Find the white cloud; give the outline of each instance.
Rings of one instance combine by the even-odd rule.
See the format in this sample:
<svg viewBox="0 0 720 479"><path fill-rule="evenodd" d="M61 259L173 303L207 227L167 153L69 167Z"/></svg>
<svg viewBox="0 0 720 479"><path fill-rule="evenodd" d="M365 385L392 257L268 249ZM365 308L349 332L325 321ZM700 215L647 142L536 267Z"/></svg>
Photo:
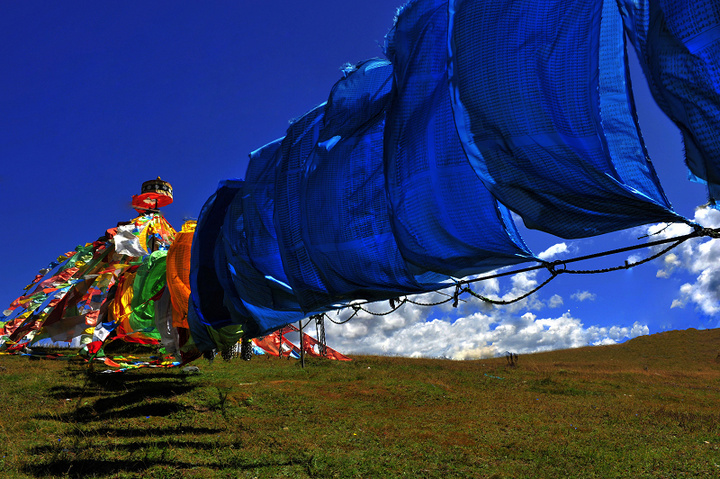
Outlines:
<svg viewBox="0 0 720 479"><path fill-rule="evenodd" d="M557 294L554 294L548 301L547 306L550 308L555 308L559 307L563 305L563 300L561 296Z"/></svg>
<svg viewBox="0 0 720 479"><path fill-rule="evenodd" d="M588 300L593 302L596 298L596 294L592 293L588 291L577 291L577 292L571 295L571 298L577 301L582 302Z"/></svg>
<svg viewBox="0 0 720 479"><path fill-rule="evenodd" d="M589 345L612 344L641 335L649 334L648 326L636 322L631 326L585 326L581 320L570 313L546 315L540 312L546 308L557 308L563 305L563 298L556 294L545 300L537 293L509 305L498 306L470 299L463 295L457 309L453 308L451 301L439 306L427 307L406 303L390 315L373 315L360 310L352 320L344 324L326 323L328 344L344 353L357 354L396 355L410 357L439 357L457 359L471 359L501 355L508 351L524 354L540 351L571 348ZM537 287L545 277L542 270L514 274L509 280L509 287L501 288L497 279L471 284L475 292L493 300L506 301L517 298ZM547 261L571 250L565 243L559 243L542 252L539 256ZM417 303L432 303L448 298L449 290L443 293L431 293L411 298ZM587 291L578 291L572 297L579 301L595 299L595 295ZM381 302L364 308L379 313L389 310L387 303ZM332 319L339 323L353 315L352 310L344 310L338 315L332 314Z"/></svg>
<svg viewBox="0 0 720 479"><path fill-rule="evenodd" d="M678 299L674 299L672 302L670 307L671 309L676 308L683 308L687 305L684 302Z"/></svg>
<svg viewBox="0 0 720 479"><path fill-rule="evenodd" d="M494 301L508 302L513 301L538 287L540 283L537 278L539 272L544 272L546 276L541 278L543 282L547 277L547 273L541 269L532 271L514 274L510 278L511 288L501 295L499 280L495 278L476 283L470 285L474 292ZM538 311L547 307L554 308L561 306L563 302L562 297L555 295L550 298L547 303L541 300L539 295L532 294L523 299L503 306L508 312L515 313L524 310ZM571 247L564 243L557 243L537 255L541 259L549 261L557 256L571 251ZM479 307L477 301L469 301L473 311L480 309L486 313L496 307L488 303L480 303ZM460 311L469 309L460 304ZM446 305L445 310L451 309L452 305Z"/></svg>
<svg viewBox="0 0 720 479"><path fill-rule="evenodd" d="M651 334L647 325L643 325L638 322L635 322L630 330L629 334L626 336L629 338L634 338L639 336Z"/></svg>
<svg viewBox="0 0 720 479"><path fill-rule="evenodd" d="M641 255L637 254L632 254L627 258L627 262L631 264L634 263L638 262L643 259L644 259Z"/></svg>
<svg viewBox="0 0 720 479"><path fill-rule="evenodd" d="M545 261L549 261L556 256L569 251L569 248L567 244L563 242L564 243L559 243L552 246L537 255L539 258Z"/></svg>
<svg viewBox="0 0 720 479"><path fill-rule="evenodd" d="M679 290L679 296L671 300L670 308L684 307L689 304L693 304L696 308L708 315L714 315L720 313L720 241L713 239L694 239L685 242L658 261L659 269L656 276L660 278L669 278L676 272L688 272L694 276L694 281L683 284ZM658 233L649 240L668 238L689 233L692 228L683 224L673 224L663 230L664 225L654 225L648 228L649 233ZM709 208L701 208L696 211L694 220L699 224L705 227L715 228L720 227L720 211Z"/></svg>
<svg viewBox="0 0 720 479"><path fill-rule="evenodd" d="M508 308L494 308L488 312L477 311L452 321L448 318L433 317L439 310L406 304L393 314L386 316L373 316L363 312L344 325L326 324L328 344L344 353L350 354L395 355L410 357L440 357L456 359L474 359L501 355L508 351L524 354L540 351L571 348L589 345L610 344L649 333L648 327L637 322L631 327L614 326L610 327L584 326L580 319L574 317L568 312L556 317L541 317L530 311L519 316ZM348 318L350 312L342 312L338 319ZM357 335L364 326L364 335ZM397 314L401 319L390 317Z"/></svg>

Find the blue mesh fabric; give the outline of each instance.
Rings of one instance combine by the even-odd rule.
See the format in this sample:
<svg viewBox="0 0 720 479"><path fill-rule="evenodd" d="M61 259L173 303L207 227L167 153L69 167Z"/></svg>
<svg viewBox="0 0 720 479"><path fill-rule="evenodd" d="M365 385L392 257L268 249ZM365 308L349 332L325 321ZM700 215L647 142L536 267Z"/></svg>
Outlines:
<svg viewBox="0 0 720 479"><path fill-rule="evenodd" d="M302 319L305 315L299 306L291 289L287 286L265 275L254 266L248 248L249 240L254 234L247 234L245 229L246 221L244 210L247 198L248 183L245 182L228 206L215 252L216 268L220 282L225 292L225 302L235 324L242 324L244 333L251 337L261 336L279 327Z"/></svg>
<svg viewBox="0 0 720 479"><path fill-rule="evenodd" d="M275 227L274 218L275 186L276 169L281 158L281 138L251 153L245 179L243 201L244 219L244 229L253 232L246 237L248 253L252 265L262 274L285 284L288 282L281 259Z"/></svg>
<svg viewBox="0 0 720 479"><path fill-rule="evenodd" d="M191 297L190 306L194 308L193 320L197 320L204 325L216 328L232 324L230 312L225 305L225 291L218 275L225 275L225 266L216 264L215 253L216 248L221 238L221 231L227 209L238 191L242 182L234 180L227 180L222 182L215 193L207 200L200 213L191 248L191 266L190 279Z"/></svg>
<svg viewBox="0 0 720 479"><path fill-rule="evenodd" d="M188 323L191 336L197 348L201 351L210 351L217 347L208 332L208 330L204 322L199 318L199 308L195 305L191 294L189 298L188 311Z"/></svg>
<svg viewBox="0 0 720 479"><path fill-rule="evenodd" d="M693 178L708 183L710 200L715 203L720 197L720 100L720 2L712 0L621 0L621 5L628 34L638 54L654 98L659 106L679 127L683 135L687 165Z"/></svg>
<svg viewBox="0 0 720 479"><path fill-rule="evenodd" d="M229 316L229 320L221 322L217 321L213 323L213 328L218 329L229 324L235 324L244 325L248 323L250 315L236 289L234 286L233 277L234 268L230 258L227 257L225 247L227 244L222 234L218 234L213 251L214 255L215 269L218 282L222 288L224 293L223 298L223 305L228 310ZM225 225L221 228L224 229Z"/></svg>
<svg viewBox="0 0 720 479"><path fill-rule="evenodd" d="M527 226L565 238L587 237L651 222L684 220L671 211L652 170L647 163L629 107L600 112L614 103L627 101L623 59L620 55L622 36L606 33L617 29L618 9L604 8L601 0L523 2L508 0L480 2L465 0L450 0L450 62L449 73L453 105L458 132L473 167L497 199L522 216ZM609 118L622 114L621 122L608 123ZM630 156L613 157L620 151Z"/></svg>
<svg viewBox="0 0 720 479"><path fill-rule="evenodd" d="M377 300L442 288L449 276L461 277L534 258L523 243L504 204L522 216L527 225L566 238L585 237L652 222L685 220L670 210L642 143L629 91L623 39L623 18L615 0L527 1L413 0L399 12L396 24L386 40L388 61L373 59L347 69L326 102L293 122L283 138L252 152L245 181L224 181L201 211L192 251L190 323L204 344L212 340L207 329L240 324L253 336L268 332L313 313L339 307L355 299ZM672 0L650 2L621 0L626 29L642 58L655 95L684 131L691 170L714 188L720 176L716 171L718 118L718 7L713 1L701 0L691 5Z"/></svg>
<svg viewBox="0 0 720 479"><path fill-rule="evenodd" d="M391 220L397 241L404 257L419 268L461 277L532 259L532 255L523 244L507 209L498 205L473 170L466 157L456 130L451 107L447 73L447 34L448 12L446 0L411 1L401 12L387 38L386 53L395 67L396 91L386 122L385 155L388 196L392 210Z"/></svg>
<svg viewBox="0 0 720 479"><path fill-rule="evenodd" d="M312 309L311 305L332 303L327 287L322 279L320 273L312 262L302 238L300 191L300 185L304 176L308 158L319 137L325 104L322 104L292 123L288 129L281 146L281 159L277 167L275 205L275 224L280 252L289 286L293 289L300 305L309 313ZM316 214L323 214L319 210Z"/></svg>
<svg viewBox="0 0 720 479"><path fill-rule="evenodd" d="M642 192L659 204L669 204L658 184L657 178L640 134L630 90L622 18L619 14L616 0L605 0L602 7L602 21L600 27L600 39L599 64L604 67L598 83L600 121L605 134L608 151L620 181L629 187ZM631 159L634 161L620 161L623 159Z"/></svg>
<svg viewBox="0 0 720 479"><path fill-rule="evenodd" d="M306 176L301 186L302 220L302 236L310 257L320 273L333 301L359 299L377 300L436 289L447 276L409 270L399 251L392 232L386 197L383 169L383 139L384 111L389 103L392 83L392 66L386 60L372 60L360 64L334 86L326 107L324 126L319 134L320 141L309 157Z"/></svg>
<svg viewBox="0 0 720 479"><path fill-rule="evenodd" d="M392 80L393 66L389 61L381 59L372 59L345 68L344 77L335 84L332 89L325 107L323 128L319 138L319 142L324 142L336 136L348 137L365 128L370 121L377 118L384 117L392 90Z"/></svg>

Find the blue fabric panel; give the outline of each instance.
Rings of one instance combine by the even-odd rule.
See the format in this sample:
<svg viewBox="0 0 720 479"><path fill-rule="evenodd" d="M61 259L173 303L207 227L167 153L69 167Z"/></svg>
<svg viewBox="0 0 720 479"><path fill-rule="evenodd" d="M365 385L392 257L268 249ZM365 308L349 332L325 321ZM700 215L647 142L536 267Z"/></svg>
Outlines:
<svg viewBox="0 0 720 479"><path fill-rule="evenodd" d="M402 254L407 260L420 268L458 277L484 272L502 266L534 259L522 241L507 209L498 205L467 160L456 130L451 106L447 72L447 35L448 9L446 0L424 0L411 2L403 8L386 40L386 53L395 68L396 90L386 121L385 154L388 196L391 204L393 229Z"/></svg>
<svg viewBox="0 0 720 479"><path fill-rule="evenodd" d="M381 59L370 59L353 66L349 66L344 69L344 77L335 84L332 89L325 107L323 128L320 134L319 142L324 142L335 136L340 136L344 137L352 135L364 128L371 119L383 116L388 105L389 97L392 91L392 77L393 67L389 61Z"/></svg>
<svg viewBox="0 0 720 479"><path fill-rule="evenodd" d="M660 107L679 127L683 135L687 165L693 178L707 183L711 202L720 200L720 101L720 3L716 0L621 0L622 10L630 39L637 52L655 100Z"/></svg>
<svg viewBox="0 0 720 479"><path fill-rule="evenodd" d="M191 294L188 303L188 323L191 337L197 348L201 351L211 351L217 347L209 334L205 324L198 315L198 307L195 305Z"/></svg>
<svg viewBox="0 0 720 479"><path fill-rule="evenodd" d="M619 16L617 9L604 8L601 0L524 2L515 0L484 1L450 0L449 73L452 100L458 132L473 167L495 197L522 217L528 227L539 229L564 238L577 238L591 236L653 222L684 220L672 212L642 152L632 116L607 127L602 121L615 114L632 115L629 107L601 116L601 109L610 106L608 96L625 91L618 50L622 36L600 35L608 28L617 30L617 20L602 15ZM619 151L635 153L629 157L612 157ZM627 178L632 178L632 185L624 184Z"/></svg>
<svg viewBox="0 0 720 479"><path fill-rule="evenodd" d="M215 259L215 252L228 206L237 193L241 181L228 180L221 182L216 192L207 200L200 213L191 248L191 269L190 273L191 305L196 309L194 318L202 324L216 328L232 324L230 312L224 304L225 292L221 283L218 278L218 273L224 274L224 267L218 271Z"/></svg>
<svg viewBox="0 0 720 479"><path fill-rule="evenodd" d="M215 250L218 275L226 295L225 300L234 322L243 325L243 332L249 337L258 337L287 324L298 321L305 316L298 304L292 290L287 286L267 277L254 266L248 249L249 239L256 235L253 231L245 229L246 224L244 212L247 196L248 183L246 181L228 206L221 232L218 238L221 243Z"/></svg>
<svg viewBox="0 0 720 479"><path fill-rule="evenodd" d="M309 314L313 309L311 305L322 304L330 304L332 300L328 293L328 289L316 267L312 262L302 239L300 192L300 186L305 173L308 158L319 137L325 104L322 104L292 123L288 129L281 146L281 158L276 169L275 209L274 218L280 252L289 285L295 293L301 307Z"/></svg>
<svg viewBox="0 0 720 479"><path fill-rule="evenodd" d="M437 289L447 276L409 270L397 247L392 231L387 203L383 170L383 141L384 111L389 103L392 83L392 66L385 60L372 60L358 65L356 70L346 71L347 76L335 85L326 106L324 126L319 137L322 141L313 149L308 160L307 174L301 186L302 228L303 241L313 262L321 275L333 302L356 299L378 300ZM315 308L329 304L315 304Z"/></svg>
<svg viewBox="0 0 720 479"><path fill-rule="evenodd" d="M630 88L630 80L625 49L626 48L622 18L615 0L603 0L602 5L602 21L600 25L600 39L599 62L603 73L599 78L599 108L601 125L604 131L610 158L620 181L629 187L642 192L659 204L669 205L669 200L665 197L641 136ZM626 159L633 161L620 161Z"/></svg>
<svg viewBox="0 0 720 479"><path fill-rule="evenodd" d="M281 138L251 153L245 179L243 202L245 230L253 232L246 237L248 253L251 263L259 272L287 285L288 280L284 270L274 223L275 182L276 170L281 159Z"/></svg>
<svg viewBox="0 0 720 479"><path fill-rule="evenodd" d="M242 325L245 329L251 320L250 314L246 308L234 285L232 272L234 272L233 266L226 255L226 247L227 243L221 233L216 237L216 243L214 249L214 256L215 268L217 279L224 292L223 303L229 314L229 321L221 323L217 323L212 326L216 328L230 324ZM241 192L238 192L235 197L241 196ZM226 228L224 223L222 229Z"/></svg>

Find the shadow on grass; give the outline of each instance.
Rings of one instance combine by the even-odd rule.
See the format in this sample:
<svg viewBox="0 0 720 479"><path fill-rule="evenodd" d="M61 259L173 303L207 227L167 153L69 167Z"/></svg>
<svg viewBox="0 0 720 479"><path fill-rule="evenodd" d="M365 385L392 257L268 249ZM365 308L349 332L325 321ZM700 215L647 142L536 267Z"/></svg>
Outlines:
<svg viewBox="0 0 720 479"><path fill-rule="evenodd" d="M96 436L97 437L106 437L129 438L144 437L148 436L148 430L144 428L133 429L106 427L101 427L86 431L82 431L74 430L69 432L68 436L80 436L84 438ZM152 428L152 437L159 437L185 435L195 436L208 435L213 435L226 431L221 428L200 427L178 426L176 427Z"/></svg>
<svg viewBox="0 0 720 479"><path fill-rule="evenodd" d="M121 451L134 452L156 448L162 449L168 447L186 449L191 449L195 451L215 451L221 449L241 449L246 446L242 441L222 442L215 441L215 438L207 441L163 438L165 439L154 440L136 441L112 446L113 451ZM39 455L54 454L60 452L71 453L75 454L89 452L89 448L75 448L71 445L59 449L55 444L32 447L29 452L34 455Z"/></svg>
<svg viewBox="0 0 720 479"><path fill-rule="evenodd" d="M65 431L59 436L51 437L27 451L28 461L22 468L23 473L36 477L104 477L124 472L142 477L151 468L178 472L199 467L198 464L184 462L186 457L197 455L204 457L201 467L213 470L226 468L228 464L218 458L230 451L230 461L236 469L252 469L292 465L293 461L262 464L232 454L243 450L244 446L240 438L219 437L228 431L226 427L195 427L181 424L163 427L153 427L148 419L168 416L188 410L196 415L197 408L179 400L203 384L172 373L112 375L108 377L90 373L81 374L71 371L65 373L73 378L64 385L50 388L47 394L54 399L67 402L70 407L61 412L41 411L33 417L38 420L58 422ZM123 420L124 427L110 427L114 420Z"/></svg>
<svg viewBox="0 0 720 479"><path fill-rule="evenodd" d="M159 466L167 466L166 468L178 473L200 467L205 469L220 470L228 468L228 464L223 462L216 462L206 463L201 466L195 463L176 461L154 460L102 460L90 459L76 460L60 459L48 464L40 464L28 466L24 472L39 477L60 477L77 478L114 476L124 472L136 473L138 477L143 477L142 472ZM237 470L254 470L258 469L297 466L302 464L290 460L274 462L250 462L244 463L235 461L230 467ZM175 475L167 477L180 477Z"/></svg>
<svg viewBox="0 0 720 479"><path fill-rule="evenodd" d="M127 419L147 417L164 417L172 415L185 410L191 410L191 407L181 405L171 401L154 401L150 404L143 404L129 405L134 402L125 403L114 401L105 402L101 403L99 399L95 404L89 405L81 406L72 411L58 414L37 414L34 419L49 420L57 420L64 423L85 424L96 422L101 422L118 419Z"/></svg>
<svg viewBox="0 0 720 479"><path fill-rule="evenodd" d="M145 375L145 381L135 379L123 383L123 387L114 387L107 389L95 384L89 384L84 387L62 386L52 388L49 393L51 397L57 399L73 400L76 405L74 410L59 414L37 414L36 419L57 420L63 422L86 423L111 419L128 418L147 416L167 416L188 408L172 401L171 399L188 393L198 386L192 384L169 381L159 381ZM94 397L93 401L83 399ZM120 395L117 391L123 391Z"/></svg>

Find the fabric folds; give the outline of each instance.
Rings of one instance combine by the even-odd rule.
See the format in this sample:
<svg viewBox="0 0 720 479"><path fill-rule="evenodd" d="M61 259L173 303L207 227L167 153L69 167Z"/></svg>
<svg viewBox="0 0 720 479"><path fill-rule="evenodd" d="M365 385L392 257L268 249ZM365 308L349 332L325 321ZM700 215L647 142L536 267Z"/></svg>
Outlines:
<svg viewBox="0 0 720 479"><path fill-rule="evenodd" d="M456 125L472 166L494 196L522 217L526 225L565 238L588 237L652 222L684 221L672 211L647 160L630 107L607 110L614 103L629 104L618 10L614 1L584 0L570 2L555 0L543 2L450 0L450 79ZM606 121L613 117L622 117L611 125Z"/></svg>
<svg viewBox="0 0 720 479"><path fill-rule="evenodd" d="M621 0L623 17L629 37L638 55L653 96L659 106L674 122L682 132L687 164L691 179L707 183L710 203L715 205L720 195L720 82L720 3L714 0Z"/></svg>
<svg viewBox="0 0 720 479"><path fill-rule="evenodd" d="M507 209L498 204L474 172L466 157L455 127L450 98L447 70L447 31L448 15L447 0L410 2L400 13L386 40L386 54L393 64L396 89L387 117L384 147L386 180L393 230L403 257L418 268L460 277L484 272L499 267L534 259L520 237Z"/></svg>
<svg viewBox="0 0 720 479"><path fill-rule="evenodd" d="M526 225L566 239L588 237L655 222L689 222L670 208L642 140L629 83L624 30L640 53L655 95L686 135L688 163L695 176L709 182L711 193L720 181L715 140L718 123L718 7L708 0L691 4L677 0L549 0L541 3L522 0L413 0L400 9L385 44L386 59L370 59L345 68L325 102L293 121L282 137L252 152L244 180L224 181L202 209L193 245L189 323L197 344L218 344L218 330L236 334L239 327L248 337L264 336L304 317L346 306L357 300L376 301L440 289L460 278L523 262L539 261L524 243L512 218L517 214Z"/></svg>

